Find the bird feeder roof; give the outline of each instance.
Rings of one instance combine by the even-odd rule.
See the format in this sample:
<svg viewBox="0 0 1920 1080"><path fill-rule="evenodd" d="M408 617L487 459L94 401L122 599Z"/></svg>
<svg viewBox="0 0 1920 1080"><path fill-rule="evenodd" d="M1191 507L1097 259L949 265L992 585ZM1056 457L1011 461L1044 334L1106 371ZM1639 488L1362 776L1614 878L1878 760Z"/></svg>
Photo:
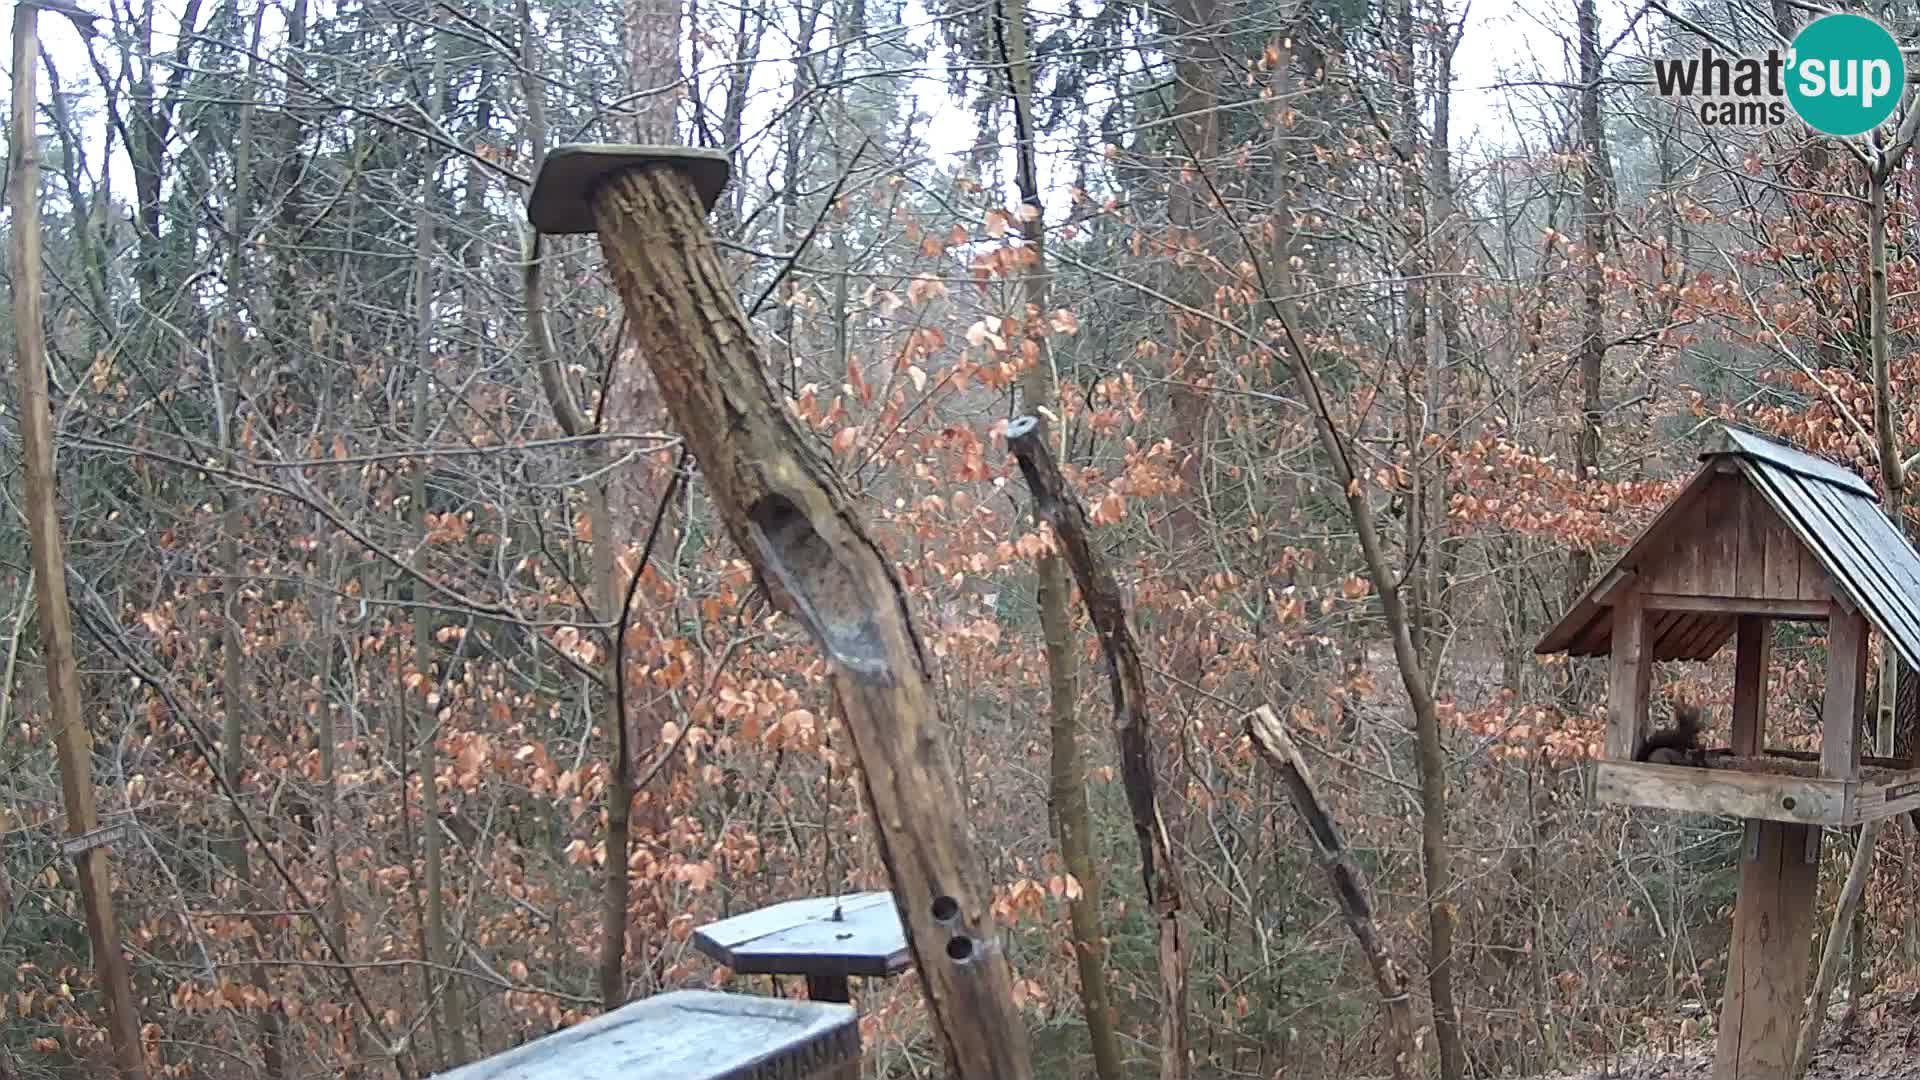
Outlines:
<svg viewBox="0 0 1920 1080"><path fill-rule="evenodd" d="M1746 431L1727 426L1716 446L1701 454L1704 465L1617 562L1588 589L1536 646L1536 653L1599 657L1611 653L1613 600L1623 589L1653 585L1688 593L1693 610L1665 610L1649 627L1654 660L1709 660L1732 635L1740 613L1811 618L1811 606L1829 595L1859 611L1912 666L1920 669L1920 557L1885 514L1872 487L1858 475L1834 463Z"/></svg>

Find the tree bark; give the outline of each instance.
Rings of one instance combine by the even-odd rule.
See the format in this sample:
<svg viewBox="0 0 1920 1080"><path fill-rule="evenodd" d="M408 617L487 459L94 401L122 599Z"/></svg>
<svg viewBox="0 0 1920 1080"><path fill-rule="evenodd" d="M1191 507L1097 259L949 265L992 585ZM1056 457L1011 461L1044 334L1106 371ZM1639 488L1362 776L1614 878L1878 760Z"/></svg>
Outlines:
<svg viewBox="0 0 1920 1080"><path fill-rule="evenodd" d="M245 734L253 728L252 693L244 674L243 617L240 584L247 576L237 540L246 527L242 490L226 490L219 549L223 582L217 593L218 624L221 628L223 729L221 764L228 791L235 794L233 832L223 853L243 907L254 905L248 842L240 816L246 812L239 795L244 776ZM229 469L233 468L243 381L249 365L241 311L246 290L244 249L252 185L252 151L255 111L253 103L255 64L249 63L246 95L239 107L231 149L234 177L225 219L228 246L225 289L230 306L221 337L224 371L216 387L215 413L219 443ZM285 1076L280 1003L274 1000L266 966L258 963L249 966L249 980L270 1002L257 1018L263 1064L268 1077ZM254 933L243 946L258 958L270 947L270 919L252 917ZM255 9L251 47L257 56L262 9Z"/></svg>
<svg viewBox="0 0 1920 1080"><path fill-rule="evenodd" d="M1379 993L1387 1038L1386 1049L1394 1078L1409 1078L1419 1072L1414 1025L1406 974L1388 952L1374 922L1365 874L1352 858L1337 822L1321 801L1310 770L1273 709L1263 705L1248 717L1245 726L1257 752L1279 775L1314 844L1344 918L1368 960Z"/></svg>
<svg viewBox="0 0 1920 1080"><path fill-rule="evenodd" d="M418 703L419 724L404 736L416 754L421 785L421 827L423 842L425 917L426 1000L420 1004L429 1011L429 1026L436 1052L444 1055L441 1066L466 1062L461 976L448 971L449 964L443 874L443 839L439 817L437 763L438 713L450 688L445 678L436 679L426 608L415 608L411 615L415 672L430 686L437 685L439 694ZM433 370L433 304L436 243L433 219L438 152L432 151L423 166L416 217L416 254L414 284L415 346L411 431L424 441L428 436L429 384ZM432 573L423 563L428 549L426 460L413 464L411 503L412 524L421 536L415 555L422 576ZM428 118L437 124L445 71L445 36L434 32L434 60L429 88ZM436 976L440 981L439 993L433 993ZM403 782L407 759L402 758Z"/></svg>
<svg viewBox="0 0 1920 1080"><path fill-rule="evenodd" d="M37 8L21 2L14 8L10 165L12 295L17 357L16 367L26 507L36 597L68 834L79 837L98 826L91 767L91 735L83 719L61 524L58 516L54 451L41 294L40 158L36 138ZM74 858L89 939L105 1004L116 1069L123 1080L144 1080L148 1076L140 1025L113 907L107 847L96 843Z"/></svg>
<svg viewBox="0 0 1920 1080"><path fill-rule="evenodd" d="M1026 1033L1012 999L1010 970L975 853L933 699L926 660L889 558L852 515L847 496L765 382L763 357L745 312L731 290L694 186L684 174L669 168L639 167L609 178L598 187L593 206L606 259L673 420L687 438L721 519L780 609L805 625L827 656L854 744L880 847L936 1034L952 1074L980 1080L1024 1080L1031 1075Z"/></svg>
<svg viewBox="0 0 1920 1080"><path fill-rule="evenodd" d="M1155 789L1143 672L1124 597L1113 574L1091 546L1089 522L1079 500L1068 487L1044 441L1039 417L1025 416L1008 424L1007 441L1036 500L1036 510L1051 526L1073 573L1106 657L1123 781L1141 854L1145 892L1157 922L1158 962L1162 988L1162 1033L1160 1077L1164 1080L1179 1080L1189 1074L1187 1043L1188 948L1181 919L1182 893L1179 869Z"/></svg>
<svg viewBox="0 0 1920 1080"><path fill-rule="evenodd" d="M1581 214L1582 238L1580 277L1582 292L1582 323L1579 358L1582 411L1575 456L1575 478L1583 485L1595 479L1599 465L1604 400L1602 390L1606 352L1603 302L1606 244L1606 148L1600 110L1600 62L1596 0L1578 0L1576 13L1580 79L1579 118L1584 155L1582 174ZM1576 546L1569 559L1567 590L1571 598L1584 591L1593 572L1592 552L1584 546Z"/></svg>

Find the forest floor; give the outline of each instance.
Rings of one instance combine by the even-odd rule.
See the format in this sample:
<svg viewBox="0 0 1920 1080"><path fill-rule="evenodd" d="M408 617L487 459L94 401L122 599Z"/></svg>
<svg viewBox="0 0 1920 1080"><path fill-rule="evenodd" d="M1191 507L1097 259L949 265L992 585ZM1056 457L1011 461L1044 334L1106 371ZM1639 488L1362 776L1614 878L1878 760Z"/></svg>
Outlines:
<svg viewBox="0 0 1920 1080"><path fill-rule="evenodd" d="M1838 1007L1832 1011L1804 1080L1920 1080L1920 993L1888 993L1863 997L1863 1012L1850 1030L1841 1030ZM1710 1037L1676 1047L1671 1053L1648 1051L1597 1062L1541 1080L1690 1080L1711 1077L1714 1045Z"/></svg>

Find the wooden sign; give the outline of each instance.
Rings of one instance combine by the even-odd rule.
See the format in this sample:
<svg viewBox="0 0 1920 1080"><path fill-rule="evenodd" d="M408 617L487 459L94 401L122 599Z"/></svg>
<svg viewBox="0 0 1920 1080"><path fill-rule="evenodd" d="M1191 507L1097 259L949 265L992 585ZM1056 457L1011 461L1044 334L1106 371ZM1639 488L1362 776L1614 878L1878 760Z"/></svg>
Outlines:
<svg viewBox="0 0 1920 1080"><path fill-rule="evenodd" d="M67 858L78 858L94 848L100 847L125 839L131 832L132 818L122 818L112 823L75 836L63 838L59 841L62 852Z"/></svg>

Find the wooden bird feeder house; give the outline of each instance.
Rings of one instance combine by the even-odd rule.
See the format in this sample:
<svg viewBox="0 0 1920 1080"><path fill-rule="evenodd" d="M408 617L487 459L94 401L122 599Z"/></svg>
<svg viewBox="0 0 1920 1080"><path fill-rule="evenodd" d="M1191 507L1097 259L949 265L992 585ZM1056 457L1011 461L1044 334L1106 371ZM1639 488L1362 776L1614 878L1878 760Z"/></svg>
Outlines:
<svg viewBox="0 0 1920 1080"><path fill-rule="evenodd" d="M1920 773L1860 752L1870 632L1920 669L1920 558L1884 514L1870 485L1838 465L1731 427L1680 493L1535 647L1537 653L1610 658L1609 709L1604 752L1594 774L1598 801L1742 818L1746 831L1714 1080L1786 1080L1805 1003L1821 829L1882 819L1920 807ZM1706 749L1694 766L1637 762L1648 735L1651 662L1712 659L1731 640L1735 646L1735 680L1730 747ZM1773 621L1825 622L1828 660L1817 755L1767 746L1767 675Z"/></svg>

